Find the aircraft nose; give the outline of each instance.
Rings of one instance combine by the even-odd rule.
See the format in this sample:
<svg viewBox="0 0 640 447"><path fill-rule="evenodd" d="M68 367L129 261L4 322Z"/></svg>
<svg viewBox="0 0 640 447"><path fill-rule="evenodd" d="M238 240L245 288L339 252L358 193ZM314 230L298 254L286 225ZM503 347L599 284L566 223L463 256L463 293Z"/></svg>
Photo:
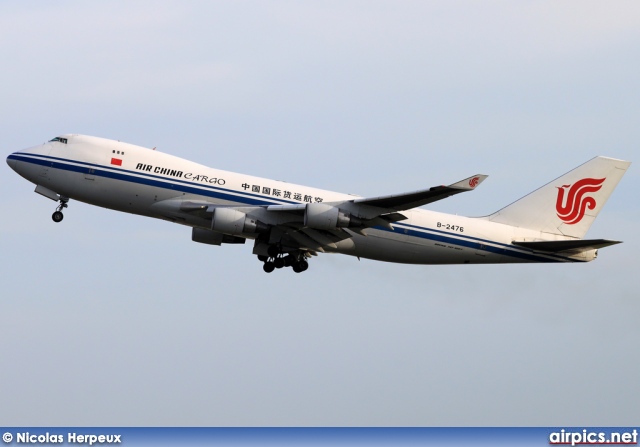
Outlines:
<svg viewBox="0 0 640 447"><path fill-rule="evenodd" d="M9 166L15 171L16 169L16 163L15 156L14 154L10 154L7 158L6 161Z"/></svg>

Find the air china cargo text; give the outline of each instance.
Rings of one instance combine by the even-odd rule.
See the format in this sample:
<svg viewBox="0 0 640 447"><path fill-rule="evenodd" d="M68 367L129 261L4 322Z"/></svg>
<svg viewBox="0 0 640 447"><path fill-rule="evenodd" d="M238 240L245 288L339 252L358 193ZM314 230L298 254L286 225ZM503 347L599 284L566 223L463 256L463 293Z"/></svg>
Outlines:
<svg viewBox="0 0 640 447"><path fill-rule="evenodd" d="M197 174L189 172L185 173L182 171L168 168L140 163L136 164L136 170L174 177L204 183L221 185L225 185L226 181L220 178Z"/></svg>

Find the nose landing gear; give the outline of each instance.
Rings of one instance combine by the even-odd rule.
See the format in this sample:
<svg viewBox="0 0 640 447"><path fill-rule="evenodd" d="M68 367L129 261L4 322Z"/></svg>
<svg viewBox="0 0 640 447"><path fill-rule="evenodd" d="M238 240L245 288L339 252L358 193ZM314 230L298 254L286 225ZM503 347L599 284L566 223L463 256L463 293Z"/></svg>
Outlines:
<svg viewBox="0 0 640 447"><path fill-rule="evenodd" d="M69 200L69 198L61 196L59 200L60 204L52 215L52 220L57 223L61 222L62 221L64 216L62 212L63 209L68 207L67 203Z"/></svg>

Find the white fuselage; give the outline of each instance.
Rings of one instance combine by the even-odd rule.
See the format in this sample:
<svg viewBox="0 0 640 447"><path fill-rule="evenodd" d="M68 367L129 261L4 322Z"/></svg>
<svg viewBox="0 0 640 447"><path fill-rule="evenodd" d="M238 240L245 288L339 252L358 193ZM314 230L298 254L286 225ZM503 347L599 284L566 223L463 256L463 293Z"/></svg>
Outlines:
<svg viewBox="0 0 640 447"><path fill-rule="evenodd" d="M115 210L168 220L192 227L210 228L211 221L197 216L173 218L170 211L160 205L172 200L206 201L216 205L253 206L296 204L353 200L354 196L294 184L215 169L167 154L134 145L93 137L76 136L67 143L51 142L11 154L7 160L11 167L28 180L69 198ZM343 241L329 251L383 261L416 264L426 264L589 261L595 257L595 249L572 256L539 253L512 245L513 240L555 239L554 235L492 222L484 218L471 218L434 212L422 209L402 211L409 218L393 224L393 230L381 227L366 229L367 236L356 234L348 241Z"/></svg>

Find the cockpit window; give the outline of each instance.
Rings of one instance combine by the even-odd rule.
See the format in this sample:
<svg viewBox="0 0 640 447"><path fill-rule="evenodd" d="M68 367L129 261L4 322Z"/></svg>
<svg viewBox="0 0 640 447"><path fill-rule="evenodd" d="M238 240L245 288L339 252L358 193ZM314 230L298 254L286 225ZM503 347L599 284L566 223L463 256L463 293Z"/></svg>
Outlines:
<svg viewBox="0 0 640 447"><path fill-rule="evenodd" d="M64 144L67 144L68 140L66 139L68 138L56 137L49 141L50 142L60 142Z"/></svg>

